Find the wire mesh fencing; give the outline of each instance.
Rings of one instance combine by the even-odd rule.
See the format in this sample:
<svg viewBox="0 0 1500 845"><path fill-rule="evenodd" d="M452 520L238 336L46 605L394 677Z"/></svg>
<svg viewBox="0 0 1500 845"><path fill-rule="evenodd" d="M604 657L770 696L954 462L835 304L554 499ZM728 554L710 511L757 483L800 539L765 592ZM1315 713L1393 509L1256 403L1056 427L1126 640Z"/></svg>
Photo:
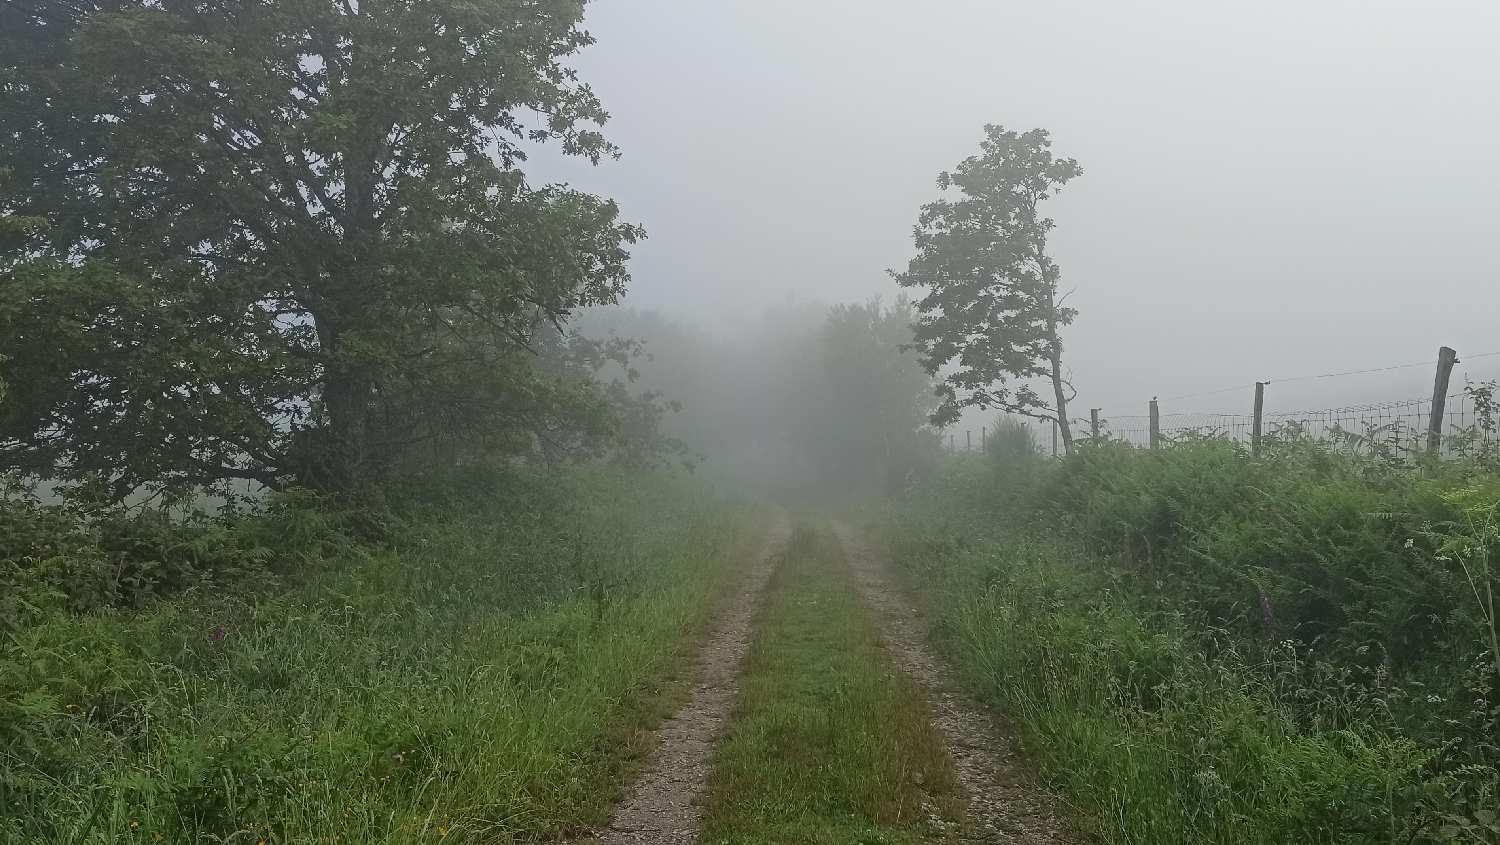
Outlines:
<svg viewBox="0 0 1500 845"><path fill-rule="evenodd" d="M1432 408L1432 399L1416 399L1306 411L1266 413L1262 415L1262 437L1273 441L1293 436L1328 442L1356 452L1406 459L1427 450ZM1468 389L1447 397L1440 425L1440 451L1443 458L1459 458L1500 448L1496 409L1491 392ZM1227 439L1250 445L1254 434L1253 414L1165 413L1158 416L1158 446L1211 437ZM1151 417L1145 414L1100 418L1100 437L1127 442L1146 449L1152 445ZM1080 420L1083 434L1090 434L1090 421Z"/></svg>
<svg viewBox="0 0 1500 845"><path fill-rule="evenodd" d="M1436 364L1434 394L1445 397L1435 415L1433 398L1419 398L1303 411L1262 413L1265 387L1278 382L1255 382L1255 413L1161 413L1158 400L1150 401L1151 415L1101 415L1102 409L1092 409L1090 419L1068 419L1075 440L1098 438L1149 449L1208 439L1227 440L1249 446L1286 443L1294 441L1319 443L1351 453L1408 463L1421 459L1481 458L1500 467L1500 386L1495 379L1471 383L1466 375L1464 388L1449 394L1452 372L1459 359L1454 348L1442 346L1437 361L1283 379L1292 382L1339 378ZM1060 448L1059 427L1044 416L1026 423L1039 450L1046 453L1050 433L1050 454L1060 457L1067 447ZM986 431L982 428L977 445L968 431L961 441L946 432L949 451L985 449ZM1166 400L1175 402L1248 389L1248 385ZM1499 351L1467 356L1471 359L1500 356Z"/></svg>

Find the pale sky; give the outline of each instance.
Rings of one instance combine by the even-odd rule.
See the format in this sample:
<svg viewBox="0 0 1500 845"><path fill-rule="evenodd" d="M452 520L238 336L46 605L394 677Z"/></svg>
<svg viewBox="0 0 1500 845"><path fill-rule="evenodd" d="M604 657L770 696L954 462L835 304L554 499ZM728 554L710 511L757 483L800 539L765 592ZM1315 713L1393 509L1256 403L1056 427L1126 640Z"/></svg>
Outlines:
<svg viewBox="0 0 1500 845"><path fill-rule="evenodd" d="M717 324L792 298L837 302L896 292L886 270L905 268L919 206L937 196L935 177L978 149L984 123L1050 130L1055 154L1077 158L1085 172L1050 203L1054 252L1080 316L1064 337L1079 396L1074 413L1254 382L1427 361L1444 342L1464 355L1500 351L1500 3L1484 2L1059 2L832 0L595 0L586 25L599 42L573 62L613 115L605 131L625 155L597 168L540 156L529 166L534 181L559 180L618 200L627 219L645 226L651 237L634 252L631 303ZM1267 405L1278 410L1430 394L1431 372L1423 368L1270 387ZM1182 401L1168 411L1248 411L1249 391ZM1455 375L1500 376L1500 355L1461 364Z"/></svg>

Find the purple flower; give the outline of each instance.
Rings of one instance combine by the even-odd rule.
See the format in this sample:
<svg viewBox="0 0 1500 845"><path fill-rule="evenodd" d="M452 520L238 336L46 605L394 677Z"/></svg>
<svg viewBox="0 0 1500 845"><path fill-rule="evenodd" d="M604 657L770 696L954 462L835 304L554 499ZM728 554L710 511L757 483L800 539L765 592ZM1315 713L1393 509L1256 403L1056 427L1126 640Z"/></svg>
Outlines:
<svg viewBox="0 0 1500 845"><path fill-rule="evenodd" d="M1260 605L1264 618L1268 620L1272 619L1273 617L1272 609L1268 599L1265 595L1261 595L1260 600Z"/></svg>
<svg viewBox="0 0 1500 845"><path fill-rule="evenodd" d="M397 753L392 756L393 761L400 763L404 762L404 758L401 753Z"/></svg>
<svg viewBox="0 0 1500 845"><path fill-rule="evenodd" d="M222 641L226 637L227 633L226 629L222 626L218 626L213 633L212 638L212 642L216 644Z"/></svg>

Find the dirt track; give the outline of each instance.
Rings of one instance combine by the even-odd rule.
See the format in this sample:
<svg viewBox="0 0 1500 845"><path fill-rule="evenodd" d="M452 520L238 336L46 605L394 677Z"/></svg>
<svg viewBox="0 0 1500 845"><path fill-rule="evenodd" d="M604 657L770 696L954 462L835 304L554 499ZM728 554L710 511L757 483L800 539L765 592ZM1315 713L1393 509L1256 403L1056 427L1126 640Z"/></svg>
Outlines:
<svg viewBox="0 0 1500 845"><path fill-rule="evenodd" d="M1036 786L993 716L966 697L950 669L938 659L930 644L928 628L878 556L868 549L847 524L834 524L856 587L881 619L886 643L897 666L921 686L932 708L935 721L956 764L959 784L967 797L968 833L961 841L1029 845L1082 843L1086 840L1068 834L1055 800Z"/></svg>
<svg viewBox="0 0 1500 845"><path fill-rule="evenodd" d="M951 841L1013 845L1082 845L1086 840L1067 832L1056 800L1037 787L995 718L968 698L948 667L932 651L927 627L882 561L863 544L849 525L834 523L854 585L881 621L883 637L897 667L919 684L930 703L935 722L955 762L959 785L965 795L967 824ZM753 638L752 621L763 600L766 586L792 531L789 517L781 513L756 557L721 603L713 631L697 657L691 699L657 731L655 759L618 807L611 825L588 841L605 845L689 845L698 841L701 808L697 804L712 766L716 740L736 701L741 664Z"/></svg>
<svg viewBox="0 0 1500 845"><path fill-rule="evenodd" d="M697 841L700 810L695 801L702 792L712 763L715 741L737 698L740 665L752 641L751 623L760 604L768 581L791 533L790 519L783 513L778 516L764 544L735 587L728 592L716 612L714 629L697 657L691 699L657 731L655 759L650 767L642 774L616 812L611 825L590 840L603 845L633 845L640 842L655 845L686 845Z"/></svg>

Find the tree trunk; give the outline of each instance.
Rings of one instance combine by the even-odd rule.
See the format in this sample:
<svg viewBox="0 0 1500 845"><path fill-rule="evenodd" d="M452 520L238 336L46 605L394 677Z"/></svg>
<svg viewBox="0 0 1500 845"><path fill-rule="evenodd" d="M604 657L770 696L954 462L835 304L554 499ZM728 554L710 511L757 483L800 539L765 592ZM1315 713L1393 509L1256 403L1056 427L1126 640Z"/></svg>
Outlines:
<svg viewBox="0 0 1500 845"><path fill-rule="evenodd" d="M1055 321L1049 321L1051 378L1054 390L1056 414L1056 418L1062 437L1065 453L1072 453L1073 436L1067 414L1067 399L1062 375L1061 356L1061 348L1057 333L1057 325Z"/></svg>
<svg viewBox="0 0 1500 845"><path fill-rule="evenodd" d="M321 305L310 309L326 364L321 393L324 428L308 438L299 472L301 482L324 492L340 493L356 490L368 483L379 463L373 441L376 434L372 415L376 381L368 369L338 361L343 333L351 325L357 325L372 305L372 296L364 291L359 269L345 266L324 281L325 288L317 293ZM343 214L346 242L358 245L362 240L379 237L374 194L377 181L373 153L354 144L343 152Z"/></svg>
<svg viewBox="0 0 1500 845"><path fill-rule="evenodd" d="M342 332L337 322L326 309L316 308L311 313L325 362L325 368L317 403L321 405L321 424L299 433L296 439L296 472L299 484L325 493L344 493L357 489L367 481L373 468L371 441L371 405L375 382L368 374L338 363L337 354Z"/></svg>
<svg viewBox="0 0 1500 845"><path fill-rule="evenodd" d="M1054 390L1056 419L1063 441L1065 453L1072 453L1073 437L1067 414L1067 398L1062 372L1061 354L1062 347L1058 331L1057 284L1057 270L1039 246L1035 256L1042 278L1046 299L1047 321L1048 358L1050 366L1050 376Z"/></svg>
<svg viewBox="0 0 1500 845"><path fill-rule="evenodd" d="M371 462L370 447L369 404L373 385L369 378L346 370L329 374L325 381L324 400L330 436L328 445L332 448L330 466L336 485L343 490L356 489L364 483L369 472Z"/></svg>

